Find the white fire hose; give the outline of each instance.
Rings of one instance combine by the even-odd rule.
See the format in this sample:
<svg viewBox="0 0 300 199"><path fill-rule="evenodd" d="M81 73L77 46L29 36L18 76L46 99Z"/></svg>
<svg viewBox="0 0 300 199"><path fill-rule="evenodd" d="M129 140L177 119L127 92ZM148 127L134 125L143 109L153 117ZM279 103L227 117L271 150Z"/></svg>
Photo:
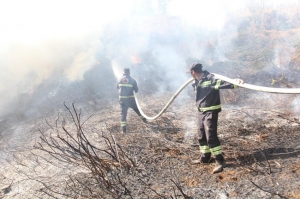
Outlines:
<svg viewBox="0 0 300 199"><path fill-rule="evenodd" d="M247 83L239 84L235 79L231 79L227 77L217 74L212 73L216 79L218 79L231 83L240 87L249 88L247 89L255 90L263 92L277 93L286 94L300 94L300 88L279 88L265 87L248 84ZM194 78L191 78L183 84L171 98L162 110L156 115L152 117L150 117L144 114L140 106L136 97L135 98L138 108L143 117L144 117L148 120L154 120L161 116L167 109L178 95L187 85L193 81L194 81Z"/></svg>

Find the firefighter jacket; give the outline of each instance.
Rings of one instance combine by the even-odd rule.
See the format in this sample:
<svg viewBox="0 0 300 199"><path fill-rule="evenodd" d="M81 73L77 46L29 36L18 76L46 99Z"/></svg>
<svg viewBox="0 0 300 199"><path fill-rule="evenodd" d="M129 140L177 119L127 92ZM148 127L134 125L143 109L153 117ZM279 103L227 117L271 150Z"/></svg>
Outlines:
<svg viewBox="0 0 300 199"><path fill-rule="evenodd" d="M124 75L119 82L118 81L117 87L119 90L119 99L121 100L130 98L134 98L134 94L133 92L137 93L138 91L138 87L135 79L134 79L129 75Z"/></svg>
<svg viewBox="0 0 300 199"><path fill-rule="evenodd" d="M237 86L233 84L217 79L215 79L214 75L206 71L202 71L204 73L202 77L199 81L196 78L193 85L195 93L196 93L196 103L198 111L202 112L211 111L221 112L221 107L220 94L219 89L232 89L237 88Z"/></svg>

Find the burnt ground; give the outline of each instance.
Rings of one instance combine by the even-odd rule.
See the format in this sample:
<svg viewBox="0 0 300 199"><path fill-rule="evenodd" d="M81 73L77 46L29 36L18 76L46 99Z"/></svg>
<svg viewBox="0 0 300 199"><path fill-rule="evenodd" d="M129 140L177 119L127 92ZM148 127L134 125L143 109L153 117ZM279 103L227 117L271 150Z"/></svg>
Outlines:
<svg viewBox="0 0 300 199"><path fill-rule="evenodd" d="M128 117L128 133L120 134L119 115L119 106L113 102L87 103L79 109L74 103L75 113L71 105L57 116L45 119L24 122L7 131L14 132L15 136L2 136L1 141L0 198L178 198L300 198L300 119L286 102L292 101L296 96L269 94L257 94L245 99L243 105L234 104L236 93L229 92L223 95L223 109L219 116L219 133L228 167L223 172L216 174L211 174L214 165L193 164L192 161L199 158L199 149L196 130L196 115L192 96L180 96L160 118L147 124L141 122L134 112L130 111ZM145 113L152 116L159 112L169 99L166 95L158 100L148 99L139 100ZM76 116L80 116L80 123L76 122Z"/></svg>

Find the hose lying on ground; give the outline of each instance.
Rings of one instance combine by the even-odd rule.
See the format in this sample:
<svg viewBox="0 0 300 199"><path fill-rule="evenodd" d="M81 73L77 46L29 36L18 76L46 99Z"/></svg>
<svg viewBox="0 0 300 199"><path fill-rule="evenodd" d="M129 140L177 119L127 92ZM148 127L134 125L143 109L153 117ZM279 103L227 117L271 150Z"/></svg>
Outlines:
<svg viewBox="0 0 300 199"><path fill-rule="evenodd" d="M238 83L235 79L231 79L227 77L217 74L211 73L216 77L214 78L218 79L231 83L240 87L249 88L247 89L255 90L263 92L277 93L286 94L300 94L300 88L275 88L258 86L245 83L241 84ZM161 116L167 109L178 95L187 85L193 81L194 81L194 78L191 78L183 84L171 98L162 110L156 115L152 117L145 115L140 106L136 97L135 98L138 108L140 111L143 117L144 117L148 120L154 120Z"/></svg>
<svg viewBox="0 0 300 199"><path fill-rule="evenodd" d="M194 78L192 78L190 79L183 84L178 90L171 98L169 101L165 106L156 116L152 117L150 117L144 114L140 107L140 106L136 97L135 98L138 108L143 117L144 117L148 120L154 120L163 114L172 103L174 100L178 95L190 82L194 81Z"/></svg>

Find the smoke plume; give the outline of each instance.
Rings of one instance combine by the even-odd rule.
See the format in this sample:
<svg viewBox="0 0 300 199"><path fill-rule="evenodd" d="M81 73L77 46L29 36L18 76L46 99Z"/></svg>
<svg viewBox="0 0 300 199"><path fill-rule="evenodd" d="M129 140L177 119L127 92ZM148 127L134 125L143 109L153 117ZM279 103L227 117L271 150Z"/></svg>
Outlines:
<svg viewBox="0 0 300 199"><path fill-rule="evenodd" d="M36 107L46 107L68 100L79 100L89 96L103 98L115 87L116 80L121 74L122 67L130 67L135 78L141 83L152 80L157 87L156 92L163 92L167 89L175 90L190 77L185 72L189 62L197 60L203 62L206 68L212 66L214 62L231 61L226 54L233 46L233 42L237 35L237 30L240 20L228 22L232 12L242 11L249 5L249 1L224 1L216 0L207 2L189 0L185 1L173 0L133 0L123 1L119 0L103 1L65 1L53 0L49 1L29 0L25 1L17 0L1 1L0 12L0 73L0 115L15 112L24 111L30 115L37 113ZM282 5L282 1L265 1L265 4ZM298 1L283 1L286 3L294 3Z"/></svg>

